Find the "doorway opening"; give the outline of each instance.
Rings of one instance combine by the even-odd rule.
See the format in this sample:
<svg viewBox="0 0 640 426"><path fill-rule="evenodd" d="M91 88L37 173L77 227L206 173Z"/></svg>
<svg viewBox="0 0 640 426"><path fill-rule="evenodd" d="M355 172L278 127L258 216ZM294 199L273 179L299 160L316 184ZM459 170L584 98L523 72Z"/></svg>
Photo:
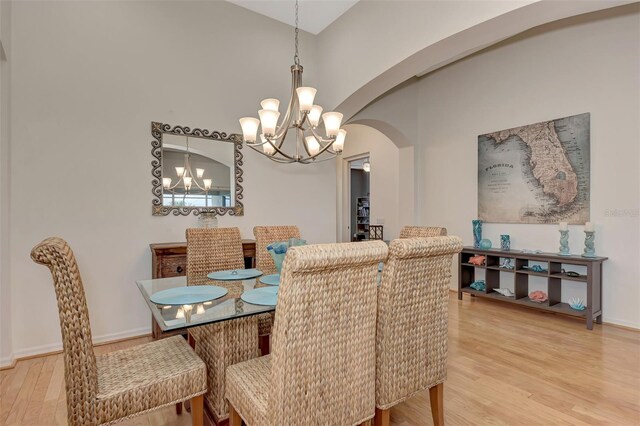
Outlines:
<svg viewBox="0 0 640 426"><path fill-rule="evenodd" d="M351 241L361 241L369 238L370 215L370 167L369 156L349 160L349 166L350 218Z"/></svg>

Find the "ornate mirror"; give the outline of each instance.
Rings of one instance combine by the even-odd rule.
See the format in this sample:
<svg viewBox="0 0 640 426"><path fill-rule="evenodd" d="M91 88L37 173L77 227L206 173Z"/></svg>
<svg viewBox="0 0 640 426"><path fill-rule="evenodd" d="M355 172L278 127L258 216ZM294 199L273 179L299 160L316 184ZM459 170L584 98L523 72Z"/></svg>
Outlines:
<svg viewBox="0 0 640 426"><path fill-rule="evenodd" d="M189 215L192 211L196 216L206 211L219 215L243 215L242 160L242 141L240 135L180 126L172 126L165 123L151 122L153 166L152 167L153 215Z"/></svg>

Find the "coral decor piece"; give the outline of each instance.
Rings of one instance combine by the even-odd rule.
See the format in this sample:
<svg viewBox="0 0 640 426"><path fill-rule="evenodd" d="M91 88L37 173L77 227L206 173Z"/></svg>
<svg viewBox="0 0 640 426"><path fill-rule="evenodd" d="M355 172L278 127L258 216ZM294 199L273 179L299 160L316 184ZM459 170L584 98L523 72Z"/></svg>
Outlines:
<svg viewBox="0 0 640 426"><path fill-rule="evenodd" d="M469 259L469 263L478 266L482 266L484 265L486 261L486 257L482 255L476 255L478 256L474 256Z"/></svg>
<svg viewBox="0 0 640 426"><path fill-rule="evenodd" d="M568 300L568 303L572 309L579 311L582 311L586 309L583 299L577 297L573 297Z"/></svg>
<svg viewBox="0 0 640 426"><path fill-rule="evenodd" d="M494 288L493 290L504 296L508 297L512 297L515 295L510 289L506 288Z"/></svg>
<svg viewBox="0 0 640 426"><path fill-rule="evenodd" d="M480 291L485 291L486 287L485 281L483 280L477 280L470 284L470 287L475 290Z"/></svg>
<svg viewBox="0 0 640 426"><path fill-rule="evenodd" d="M529 298L532 302L539 303L543 303L547 301L548 297L546 293L538 290L539 291L534 291L529 294Z"/></svg>
<svg viewBox="0 0 640 426"><path fill-rule="evenodd" d="M542 273L547 272L547 269L546 269L539 265L537 265L529 266L525 265L521 267L524 270L530 270L534 272Z"/></svg>
<svg viewBox="0 0 640 426"><path fill-rule="evenodd" d="M515 268L512 263L512 259L508 258L505 258L500 266L502 268L511 270L515 269Z"/></svg>

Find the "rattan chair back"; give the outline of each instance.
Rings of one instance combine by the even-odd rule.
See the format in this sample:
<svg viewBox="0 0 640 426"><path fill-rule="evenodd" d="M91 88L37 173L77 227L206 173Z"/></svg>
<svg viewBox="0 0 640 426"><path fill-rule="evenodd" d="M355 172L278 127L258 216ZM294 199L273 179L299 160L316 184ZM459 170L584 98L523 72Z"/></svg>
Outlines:
<svg viewBox="0 0 640 426"><path fill-rule="evenodd" d="M65 240L55 237L46 239L32 249L31 258L37 263L47 266L51 270L57 302L63 343L68 421L72 425L91 425L96 423L96 406L95 402L98 388L96 360L92 344L92 338L88 310L83 285L78 267L73 252Z"/></svg>
<svg viewBox="0 0 640 426"><path fill-rule="evenodd" d="M224 397L224 387L225 371L227 366L259 356L257 317L247 317L225 322L190 328L189 333L195 341L195 352L207 364L207 379L208 389L204 399L218 422L228 417L228 407ZM186 230L187 246L187 273L188 285L220 285L228 289L228 297L240 297L243 290L242 281L230 282L217 282L206 277L211 272L244 268L244 258L240 230L236 226L227 228L191 228Z"/></svg>
<svg viewBox="0 0 640 426"><path fill-rule="evenodd" d="M448 300L453 256L462 250L462 240L454 236L429 238L396 239L390 244L388 257L383 269L381 283L378 292L378 304L376 342L376 406L380 409L387 409L418 392L443 382L446 376Z"/></svg>
<svg viewBox="0 0 640 426"><path fill-rule="evenodd" d="M401 229L399 238L409 238L426 237L430 237L447 236L447 229L443 227L436 227L414 226L405 226Z"/></svg>
<svg viewBox="0 0 640 426"><path fill-rule="evenodd" d="M191 280L197 280L204 279L208 273L223 270L240 269L244 269L244 259L241 236L239 228L235 227L230 227L226 228L190 228L186 230L187 248L187 262L186 271L187 277Z"/></svg>
<svg viewBox="0 0 640 426"><path fill-rule="evenodd" d="M269 423L274 425L331 424L349 425L358 424L373 417L375 402L375 331L377 276L378 263L386 258L388 247L383 241L373 242L312 245L289 248L283 267L272 340L271 367L271 384L268 409Z"/></svg>
<svg viewBox="0 0 640 426"><path fill-rule="evenodd" d="M256 240L256 268L262 271L265 275L277 273L276 267L272 257L267 250L267 246L274 242L287 241L292 238L302 238L298 226L256 226L253 230L254 236Z"/></svg>

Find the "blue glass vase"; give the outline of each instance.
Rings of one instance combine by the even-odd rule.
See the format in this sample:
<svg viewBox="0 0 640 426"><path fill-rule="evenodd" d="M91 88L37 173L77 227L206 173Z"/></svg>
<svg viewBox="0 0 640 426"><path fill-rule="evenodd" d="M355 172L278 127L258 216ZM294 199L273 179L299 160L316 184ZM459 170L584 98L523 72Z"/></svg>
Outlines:
<svg viewBox="0 0 640 426"><path fill-rule="evenodd" d="M505 251L509 251L510 249L510 236L508 235L502 235L500 236L501 246L501 250Z"/></svg>
<svg viewBox="0 0 640 426"><path fill-rule="evenodd" d="M474 248L479 248L480 246L480 242L482 238L482 220L472 220L473 228L474 244Z"/></svg>
<svg viewBox="0 0 640 426"><path fill-rule="evenodd" d="M267 246L267 250L273 258L276 269L280 274L283 262L285 258L288 248L291 247L305 245L307 240L293 238L289 240L282 242L274 242Z"/></svg>

